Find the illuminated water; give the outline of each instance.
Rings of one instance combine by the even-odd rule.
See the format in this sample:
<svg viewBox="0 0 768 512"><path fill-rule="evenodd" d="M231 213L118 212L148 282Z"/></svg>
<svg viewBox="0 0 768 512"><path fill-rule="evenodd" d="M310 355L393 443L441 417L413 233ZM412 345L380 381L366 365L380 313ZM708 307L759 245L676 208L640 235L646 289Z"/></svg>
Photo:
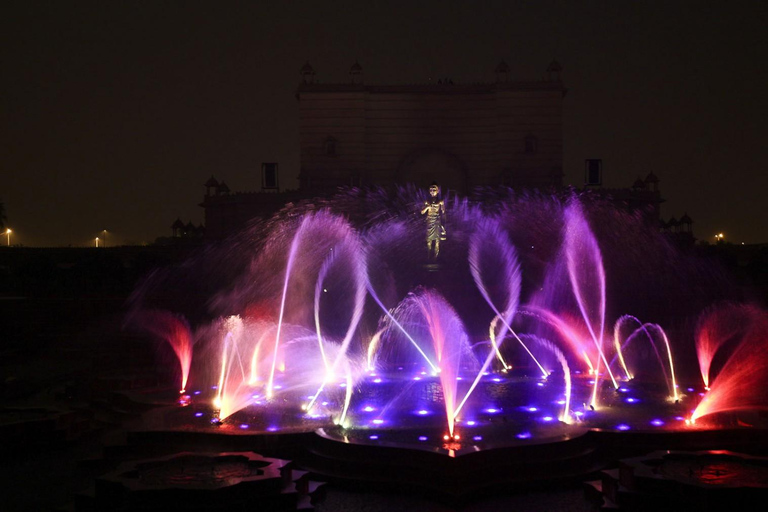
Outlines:
<svg viewBox="0 0 768 512"><path fill-rule="evenodd" d="M226 428L261 431L339 425L344 431L376 441L412 436L415 443L453 441L480 443L488 437L511 436L519 440L581 428L602 428L619 430L684 428L685 421L727 411L766 408L766 399L754 386L765 380L768 357L749 355L768 343L765 312L755 307L735 305L704 310L696 336L703 381L680 385L675 360L692 352L683 340L671 340L662 326L614 309L601 241L595 231L595 210L574 196L559 198L510 196L483 202L447 201L447 240L442 244L438 264L425 262L424 219L416 212L423 199L418 191L402 191L394 196L378 191L350 191L327 201L292 207L189 262L187 270L154 275L136 294L130 320L174 347L181 380L182 400L193 422L223 421ZM611 213L639 238L659 244L637 218ZM161 291L181 283L193 289L173 305L155 299ZM640 262L637 242L627 238L626 253L607 256ZM722 348L731 347L725 362L712 363ZM611 252L622 245L610 239Z"/></svg>

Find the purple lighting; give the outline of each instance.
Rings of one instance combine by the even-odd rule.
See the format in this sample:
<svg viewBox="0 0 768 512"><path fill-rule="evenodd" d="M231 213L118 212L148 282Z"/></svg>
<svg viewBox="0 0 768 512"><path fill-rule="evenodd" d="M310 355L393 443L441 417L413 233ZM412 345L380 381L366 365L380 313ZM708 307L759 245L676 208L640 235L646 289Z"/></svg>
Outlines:
<svg viewBox="0 0 768 512"><path fill-rule="evenodd" d="M620 424L616 426L616 428L617 430L624 431L630 430L630 426L626 424Z"/></svg>
<svg viewBox="0 0 768 512"><path fill-rule="evenodd" d="M249 425L244 423L245 424L240 424L239 427L241 429L248 429L249 427Z"/></svg>
<svg viewBox="0 0 768 512"><path fill-rule="evenodd" d="M419 436L418 440L421 441L427 441L428 438L425 436Z"/></svg>
<svg viewBox="0 0 768 512"><path fill-rule="evenodd" d="M652 425L658 427L662 426L665 424L663 420L659 419L655 419L650 422L651 424Z"/></svg>
<svg viewBox="0 0 768 512"><path fill-rule="evenodd" d="M368 439L375 440L379 439L379 435L372 435L368 437L370 438Z"/></svg>
<svg viewBox="0 0 768 512"><path fill-rule="evenodd" d="M517 438L522 439L529 439L533 436L532 435L531 433L526 431L527 432L523 432L516 435Z"/></svg>
<svg viewBox="0 0 768 512"><path fill-rule="evenodd" d="M196 414L195 412L195 417L202 417L203 415L203 413L201 412L197 412Z"/></svg>

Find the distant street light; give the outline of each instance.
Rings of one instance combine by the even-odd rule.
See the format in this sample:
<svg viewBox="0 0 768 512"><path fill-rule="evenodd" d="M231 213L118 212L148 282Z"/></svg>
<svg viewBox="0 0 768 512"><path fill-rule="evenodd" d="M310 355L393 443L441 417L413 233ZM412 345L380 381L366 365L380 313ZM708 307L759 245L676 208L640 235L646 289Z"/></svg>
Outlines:
<svg viewBox="0 0 768 512"><path fill-rule="evenodd" d="M724 238L724 234L723 233L719 233L715 235L715 238L717 242L722 242Z"/></svg>
<svg viewBox="0 0 768 512"><path fill-rule="evenodd" d="M12 232L12 231L9 227L6 231L7 239L7 246L10 247L10 236Z"/></svg>
<svg viewBox="0 0 768 512"><path fill-rule="evenodd" d="M96 237L95 240L95 245L97 249L99 246L99 237Z"/></svg>
<svg viewBox="0 0 768 512"><path fill-rule="evenodd" d="M102 229L103 238L103 242L102 247L106 248L107 246L107 231L105 228L103 231Z"/></svg>

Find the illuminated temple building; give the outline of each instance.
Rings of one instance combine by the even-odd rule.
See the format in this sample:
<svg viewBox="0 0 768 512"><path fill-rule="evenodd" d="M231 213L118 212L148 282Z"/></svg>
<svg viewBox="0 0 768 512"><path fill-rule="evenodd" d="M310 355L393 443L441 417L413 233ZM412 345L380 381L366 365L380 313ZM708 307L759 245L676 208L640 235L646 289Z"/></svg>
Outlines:
<svg viewBox="0 0 768 512"><path fill-rule="evenodd" d="M301 69L302 79L298 89L301 166L299 178L301 190L326 190L347 185L386 185L409 182L424 188L437 178L445 188L464 195L477 186L498 185L541 188L562 186L563 138L562 132L563 100L566 91L560 78L560 66L554 61L540 81L510 81L508 64L501 62L496 69L496 82L483 84L455 84L449 78L423 85L365 85L360 64L352 65L348 84L323 84L316 82L314 69L308 64Z"/></svg>
<svg viewBox="0 0 768 512"><path fill-rule="evenodd" d="M425 190L432 181L438 181L444 193L470 195L476 187L508 186L517 189L536 189L548 192L563 189L563 106L566 90L561 77L562 68L556 61L552 61L538 80L516 81L510 79L510 67L502 60L495 69L495 81L488 83L460 84L446 78L415 85L368 85L363 78L363 68L355 61L344 83L320 83L313 67L308 62L300 70L301 79L296 94L299 110L299 138L300 162L298 191L280 190L277 177L277 164L263 163L260 191L234 193L212 176L205 184L206 192L201 206L205 209L206 238L220 239L238 229L255 217L267 217L288 203L335 191L340 187L390 186L411 183ZM661 198L656 177L652 174L627 189L610 190L595 188L599 193L609 195L629 209L642 209L645 215L658 222Z"/></svg>

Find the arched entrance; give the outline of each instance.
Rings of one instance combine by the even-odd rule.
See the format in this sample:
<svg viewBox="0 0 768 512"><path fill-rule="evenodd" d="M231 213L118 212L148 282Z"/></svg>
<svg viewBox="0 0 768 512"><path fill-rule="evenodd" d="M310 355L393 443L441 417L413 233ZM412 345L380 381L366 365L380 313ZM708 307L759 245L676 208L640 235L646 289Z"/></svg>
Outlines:
<svg viewBox="0 0 768 512"><path fill-rule="evenodd" d="M467 172L464 164L457 156L439 149L429 148L414 151L405 156L401 161L394 180L399 183L412 183L421 188L426 189L433 181L437 181L440 185L444 195L449 190L464 196L467 192Z"/></svg>

